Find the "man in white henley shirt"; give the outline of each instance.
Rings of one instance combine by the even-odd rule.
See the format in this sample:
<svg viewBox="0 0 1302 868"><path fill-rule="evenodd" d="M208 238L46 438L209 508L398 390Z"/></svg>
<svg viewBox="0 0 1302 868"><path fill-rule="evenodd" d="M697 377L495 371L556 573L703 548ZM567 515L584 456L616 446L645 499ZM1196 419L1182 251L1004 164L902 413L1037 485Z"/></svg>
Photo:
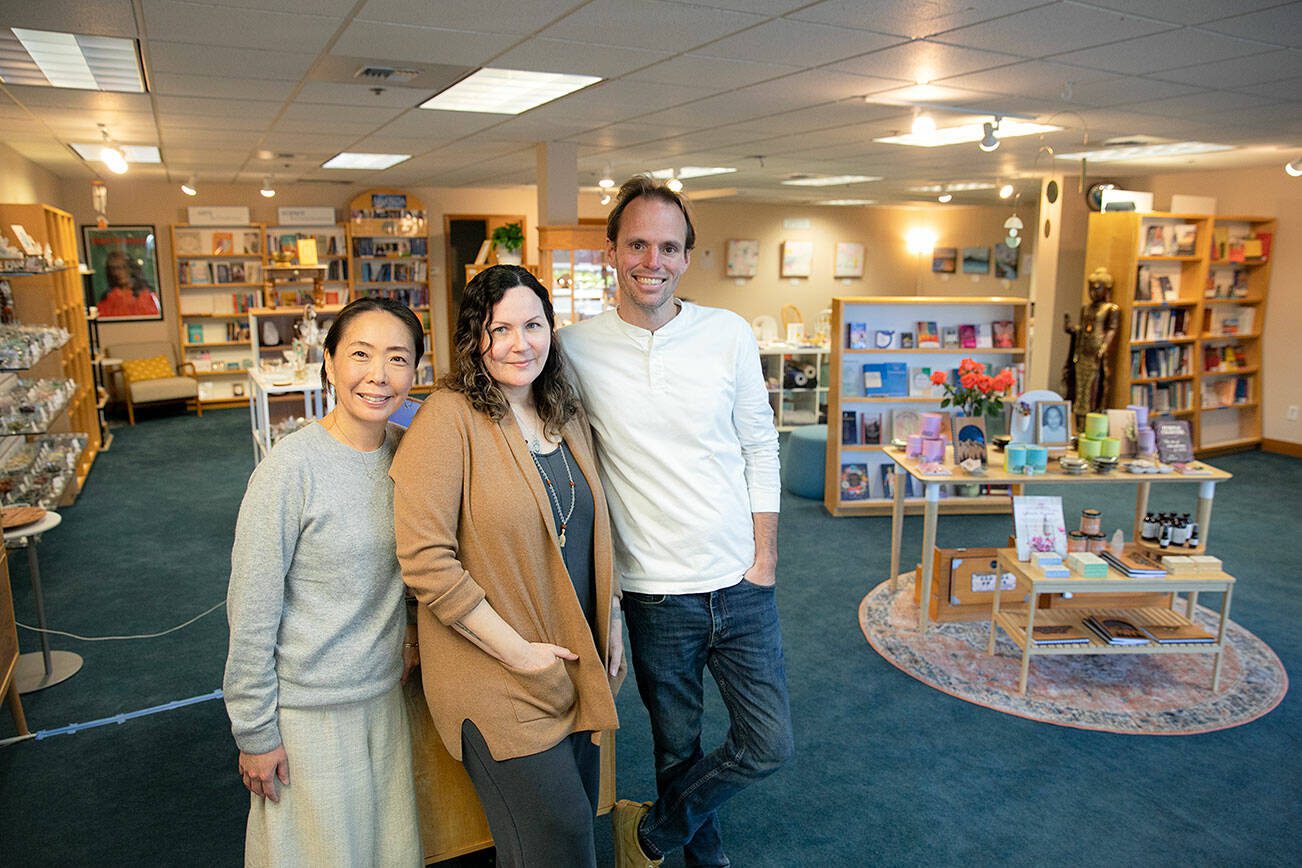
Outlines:
<svg viewBox="0 0 1302 868"><path fill-rule="evenodd" d="M683 302L674 297L695 241L689 214L678 195L648 177L636 177L624 184L607 224L607 258L618 275L620 308L564 329L559 335L595 433L615 539L615 551L639 692L651 716L659 798L653 803L619 802L614 813L617 866L656 866L665 853L681 847L688 866L727 866L716 811L730 796L776 770L792 754L792 734L775 590L777 520L780 500L777 435L750 325L734 313ZM709 666L733 721L724 742L707 755L700 746L704 668Z"/></svg>

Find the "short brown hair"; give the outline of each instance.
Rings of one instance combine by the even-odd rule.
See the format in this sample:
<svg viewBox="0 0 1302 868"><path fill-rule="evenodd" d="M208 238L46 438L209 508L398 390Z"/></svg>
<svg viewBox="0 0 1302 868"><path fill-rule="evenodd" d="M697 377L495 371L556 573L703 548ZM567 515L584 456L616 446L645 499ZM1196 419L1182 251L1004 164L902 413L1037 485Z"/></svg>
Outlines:
<svg viewBox="0 0 1302 868"><path fill-rule="evenodd" d="M653 198L675 206L682 212L686 226L685 250L693 251L696 235L686 199L649 175L639 174L625 181L618 191L616 203L607 219L606 237L612 244L616 242L623 213L628 205L636 199L643 197Z"/></svg>

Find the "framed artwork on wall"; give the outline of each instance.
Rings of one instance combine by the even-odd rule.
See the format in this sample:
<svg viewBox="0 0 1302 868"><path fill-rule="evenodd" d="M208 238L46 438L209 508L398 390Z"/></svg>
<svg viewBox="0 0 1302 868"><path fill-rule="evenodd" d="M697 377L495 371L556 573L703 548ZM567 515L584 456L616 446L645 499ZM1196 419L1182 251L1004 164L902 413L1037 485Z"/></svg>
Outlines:
<svg viewBox="0 0 1302 868"><path fill-rule="evenodd" d="M834 278L860 278L864 276L864 244L852 242L836 242L835 253Z"/></svg>
<svg viewBox="0 0 1302 868"><path fill-rule="evenodd" d="M995 244L994 253L994 261L995 277L1003 279L1018 279L1018 265L1019 253L1018 248L1011 247L1003 243Z"/></svg>
<svg viewBox="0 0 1302 868"><path fill-rule="evenodd" d="M759 255L759 241L751 239L729 239L726 245L726 252L725 275L729 277L753 277L757 275Z"/></svg>
<svg viewBox="0 0 1302 868"><path fill-rule="evenodd" d="M813 241L783 241L781 249L781 267L780 276L785 278L792 277L810 277L812 273L813 249Z"/></svg>
<svg viewBox="0 0 1302 868"><path fill-rule="evenodd" d="M962 253L962 270L964 274L990 274L990 247L964 247Z"/></svg>
<svg viewBox="0 0 1302 868"><path fill-rule="evenodd" d="M103 229L85 224L82 229L86 263L93 270L87 304L97 306L100 322L152 320L163 320L155 229L153 225L119 226Z"/></svg>
<svg viewBox="0 0 1302 868"><path fill-rule="evenodd" d="M956 272L957 249L953 247L935 247L932 252L932 273L952 274Z"/></svg>

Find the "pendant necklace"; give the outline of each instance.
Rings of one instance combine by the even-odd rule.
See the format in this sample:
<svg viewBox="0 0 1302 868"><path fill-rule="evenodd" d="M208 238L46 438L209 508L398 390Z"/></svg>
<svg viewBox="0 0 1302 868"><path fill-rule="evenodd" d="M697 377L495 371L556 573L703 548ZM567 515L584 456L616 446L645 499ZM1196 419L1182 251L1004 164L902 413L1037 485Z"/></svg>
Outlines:
<svg viewBox="0 0 1302 868"><path fill-rule="evenodd" d="M537 452L531 449L530 454L541 475L555 508L559 521L559 528L558 541L561 548L566 546L566 528L574 512L577 500L576 489L571 470L565 455L564 444L557 447L566 472L571 499L567 512L561 517L561 502L556 492L555 486Z"/></svg>

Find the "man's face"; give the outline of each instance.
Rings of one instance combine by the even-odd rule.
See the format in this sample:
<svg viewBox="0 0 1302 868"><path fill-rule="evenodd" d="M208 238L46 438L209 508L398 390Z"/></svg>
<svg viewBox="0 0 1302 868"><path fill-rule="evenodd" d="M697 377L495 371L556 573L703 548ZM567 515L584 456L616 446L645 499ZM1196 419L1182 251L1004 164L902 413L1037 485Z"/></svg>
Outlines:
<svg viewBox="0 0 1302 868"><path fill-rule="evenodd" d="M607 242L607 259L616 272L621 302L632 304L652 315L671 302L681 277L689 265L690 254L685 245L687 227L684 215L677 206L659 199L643 196L629 203L622 215L617 240Z"/></svg>

